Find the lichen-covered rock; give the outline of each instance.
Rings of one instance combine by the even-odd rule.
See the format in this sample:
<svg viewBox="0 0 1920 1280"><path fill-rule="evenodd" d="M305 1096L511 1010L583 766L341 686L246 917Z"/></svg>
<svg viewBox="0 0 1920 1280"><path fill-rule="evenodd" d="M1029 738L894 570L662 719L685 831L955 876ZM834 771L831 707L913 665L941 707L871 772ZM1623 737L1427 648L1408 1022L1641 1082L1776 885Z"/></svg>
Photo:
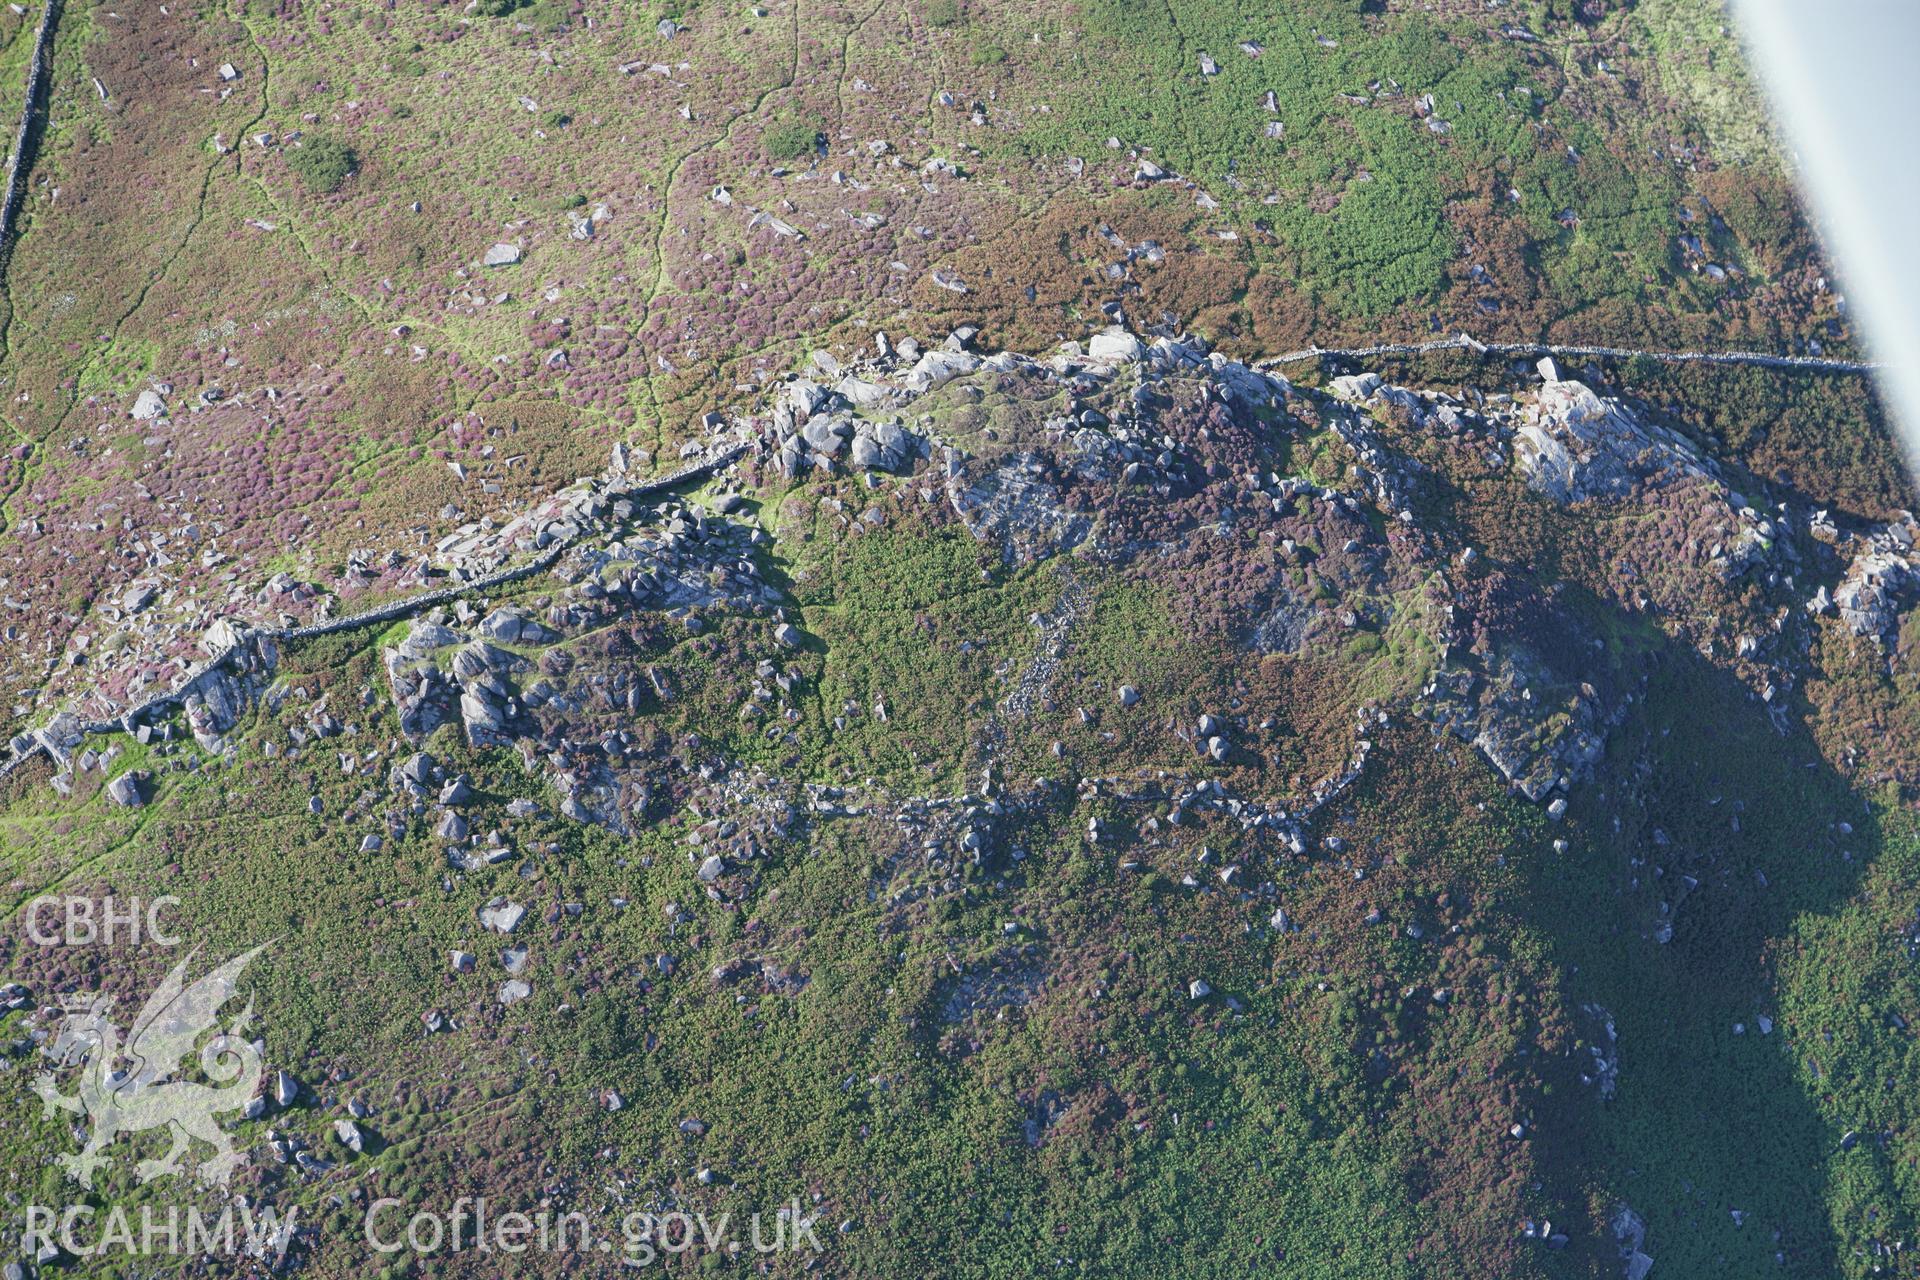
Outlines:
<svg viewBox="0 0 1920 1280"><path fill-rule="evenodd" d="M1077 548L1090 536L1093 526L1092 518L1063 506L1061 490L1046 478L1046 467L1035 454L1020 452L968 482L970 469L963 464L960 474L948 479L948 491L953 507L976 538L1000 544L1007 563L1037 560Z"/></svg>
<svg viewBox="0 0 1920 1280"><path fill-rule="evenodd" d="M1892 647L1899 628L1901 612L1920 595L1920 557L1915 556L1916 528L1910 516L1872 533L1854 554L1839 585L1833 589L1831 599L1842 620L1854 634L1871 639L1883 649Z"/></svg>
<svg viewBox="0 0 1920 1280"><path fill-rule="evenodd" d="M1700 455L1682 436L1644 421L1621 403L1603 398L1577 380L1546 382L1518 425L1514 446L1515 465L1531 487L1563 503L1599 498L1625 498L1645 486L1708 474Z"/></svg>

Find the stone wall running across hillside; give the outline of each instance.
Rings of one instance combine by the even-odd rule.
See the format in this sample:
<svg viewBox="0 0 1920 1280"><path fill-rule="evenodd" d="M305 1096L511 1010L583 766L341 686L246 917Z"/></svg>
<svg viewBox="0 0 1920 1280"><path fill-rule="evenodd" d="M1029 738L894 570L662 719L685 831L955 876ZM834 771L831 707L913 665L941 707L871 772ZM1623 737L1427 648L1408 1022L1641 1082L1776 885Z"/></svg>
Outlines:
<svg viewBox="0 0 1920 1280"><path fill-rule="evenodd" d="M9 254L19 210L24 201L25 189L31 167L25 161L34 122L47 95L52 60L51 47L63 0L46 0L36 35L27 76L23 108L5 170L4 200L0 202L0 269Z"/></svg>

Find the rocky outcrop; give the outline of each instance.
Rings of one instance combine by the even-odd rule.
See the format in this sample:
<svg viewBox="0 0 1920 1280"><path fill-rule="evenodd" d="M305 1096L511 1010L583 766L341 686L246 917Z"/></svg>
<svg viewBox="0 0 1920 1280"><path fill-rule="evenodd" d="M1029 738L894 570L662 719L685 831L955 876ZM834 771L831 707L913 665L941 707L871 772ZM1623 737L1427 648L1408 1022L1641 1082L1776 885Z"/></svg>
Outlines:
<svg viewBox="0 0 1920 1280"><path fill-rule="evenodd" d="M876 421L856 415L842 388L826 394L814 384L802 381L790 384L774 419L776 467L789 480L815 470L829 471L839 465L861 471L906 472L927 453L927 441L892 418Z"/></svg>
<svg viewBox="0 0 1920 1280"><path fill-rule="evenodd" d="M1920 533L1909 514L1860 540L1840 584L1832 591L1831 604L1853 634L1870 639L1883 650L1891 650L1897 641L1901 613L1920 596L1920 556L1914 551ZM1824 611L1824 600L1815 611Z"/></svg>
<svg viewBox="0 0 1920 1280"><path fill-rule="evenodd" d="M1690 477L1709 478L1708 464L1683 436L1645 422L1618 401L1602 398L1581 381L1561 380L1543 384L1536 401L1523 412L1514 436L1515 467L1532 488L1564 504L1599 498L1626 498L1645 487Z"/></svg>
<svg viewBox="0 0 1920 1280"><path fill-rule="evenodd" d="M1613 669L1591 627L1573 609L1565 607L1552 587L1542 590L1514 575L1491 570L1481 575L1462 574L1448 610L1448 636L1442 663L1416 701L1416 709L1434 725L1474 747L1518 791L1538 803L1586 778L1604 754L1606 739L1634 702L1630 682Z"/></svg>
<svg viewBox="0 0 1920 1280"><path fill-rule="evenodd" d="M265 632L222 623L204 639L210 662L183 687L137 710L144 716L185 704L196 739L215 751L272 669L272 643L413 616L407 637L381 654L403 735L416 743L456 720L474 746L509 746L556 791L563 814L620 831L636 831L664 784L634 717L673 696L675 677L663 664L622 663L585 640L634 625L700 635L718 614L761 624L782 658L818 650L757 566L765 540L736 481L839 476L841 484L818 504L845 532L866 533L901 514L959 524L1014 565L1067 554L1150 576L1166 561L1208 633L1260 653L1319 663L1333 680L1370 666L1391 686L1374 710L1409 706L1480 751L1521 793L1543 802L1590 771L1630 694L1572 673L1589 660L1494 627L1479 645L1455 644L1439 623L1460 530L1415 521L1416 495L1454 451L1485 471L1512 465L1551 502L1636 503L1678 494L1706 527L1739 527L1696 557L1731 566L1744 545L1764 546L1772 529L1684 439L1576 382L1552 377L1532 400L1405 390L1368 373L1334 378L1327 394L1304 390L1191 342L1112 329L1043 358L973 352L963 330L933 351L880 339L853 361L817 353L811 373L779 384L763 417L735 420L745 438L718 434L664 481L635 482L636 452L618 445L604 474L552 495L504 525L458 529L435 550L455 567L446 588L353 615ZM791 670L766 661L738 713L774 742L796 743ZM1042 616L1043 654L1000 705L1011 716L1045 705L1056 648ZM1843 611L1880 627L1894 566L1883 558L1844 596ZM663 485L720 471L749 450L759 454L704 505L660 498ZM465 597L546 571L559 588L535 603L474 607ZM1257 732L1192 736L1194 751L1222 771L1261 749ZM1328 485L1286 472L1301 442L1321 451L1332 438L1337 479ZM1309 800L1339 794L1366 758L1364 731L1346 765ZM847 472L917 474L911 483L845 482ZM886 696L848 704L834 718L884 713ZM848 514L850 489L866 509Z"/></svg>
<svg viewBox="0 0 1920 1280"><path fill-rule="evenodd" d="M1620 1063L1617 1029L1612 1013L1602 1005L1590 1002L1579 1007L1577 1022L1586 1057L1580 1073L1582 1083L1593 1088L1601 1101L1610 1101L1617 1091Z"/></svg>
<svg viewBox="0 0 1920 1280"><path fill-rule="evenodd" d="M269 683L278 660L278 648L270 633L238 630L230 624L216 622L216 630L209 633L204 642L220 655L176 692L191 734L203 750L214 753L224 750L226 733L242 719Z"/></svg>
<svg viewBox="0 0 1920 1280"><path fill-rule="evenodd" d="M1531 800L1543 801L1556 787L1583 779L1604 754L1605 733L1616 717L1588 688L1559 689L1549 697L1528 674L1525 664L1506 654L1472 665L1452 665L1436 674L1426 691L1425 712L1434 723L1477 749L1507 781Z"/></svg>
<svg viewBox="0 0 1920 1280"><path fill-rule="evenodd" d="M207 658L189 664L168 688L124 709L116 708L112 719L84 720L67 710L55 714L52 724L72 723L82 735L127 732L183 709L203 743L218 743L271 673L277 659L276 643L313 638L381 625L514 582L549 569L573 541L632 515L637 501L722 470L746 452L748 443L724 436L709 446L695 445L685 466L653 480L635 480L618 464L601 476L579 481L496 530L471 525L469 553L497 567L478 576L458 566L449 585L346 615L303 624L258 629L240 618L220 617L199 635L195 646ZM48 749L38 732L17 736L0 768L1 777ZM511 563L515 551L536 550L531 559ZM625 446L615 446L616 465L626 453ZM235 682L236 675L249 677L252 686Z"/></svg>
<svg viewBox="0 0 1920 1280"><path fill-rule="evenodd" d="M966 460L949 453L947 487L953 508L976 538L1001 544L1007 563L1026 562L1070 551L1084 543L1093 529L1091 517L1065 508L1059 488L1044 478L1045 468L1036 456L1021 452L972 477Z"/></svg>

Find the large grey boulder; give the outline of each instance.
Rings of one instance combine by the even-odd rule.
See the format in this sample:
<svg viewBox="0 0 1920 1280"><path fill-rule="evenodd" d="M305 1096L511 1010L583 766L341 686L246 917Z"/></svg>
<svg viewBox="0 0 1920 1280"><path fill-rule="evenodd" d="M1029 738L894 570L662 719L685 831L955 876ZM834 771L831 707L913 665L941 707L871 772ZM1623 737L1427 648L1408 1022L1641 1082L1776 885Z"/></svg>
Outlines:
<svg viewBox="0 0 1920 1280"><path fill-rule="evenodd" d="M527 910L524 905L504 899L482 908L479 914L479 921L483 927L491 931L506 934L511 933L523 921Z"/></svg>
<svg viewBox="0 0 1920 1280"><path fill-rule="evenodd" d="M823 409L831 397L831 392L811 381L802 379L789 383L783 395L783 406L797 419L807 418Z"/></svg>
<svg viewBox="0 0 1920 1280"><path fill-rule="evenodd" d="M558 638L556 634L542 624L526 617L513 608L501 607L488 614L478 626L481 634L494 641L504 644L547 644Z"/></svg>
<svg viewBox="0 0 1920 1280"><path fill-rule="evenodd" d="M397 648L405 657L423 657L439 649L458 644L463 640L459 633L438 622L423 619L416 621L411 625L408 636Z"/></svg>
<svg viewBox="0 0 1920 1280"><path fill-rule="evenodd" d="M1122 329L1114 327L1093 336L1088 345L1088 355L1093 359L1105 362L1121 363L1136 361L1144 356L1145 348L1138 338Z"/></svg>
<svg viewBox="0 0 1920 1280"><path fill-rule="evenodd" d="M849 376L836 384L835 391L849 403L860 408L867 409L881 407L893 401L896 393L889 387Z"/></svg>
<svg viewBox="0 0 1920 1280"><path fill-rule="evenodd" d="M810 418L800 431L799 437L813 452L830 457L836 456L845 445L847 438L853 434L853 428L845 418Z"/></svg>
<svg viewBox="0 0 1920 1280"><path fill-rule="evenodd" d="M897 472L906 470L918 450L916 438L896 423L886 422L874 424L862 423L853 440L850 459L856 467Z"/></svg>
<svg viewBox="0 0 1920 1280"><path fill-rule="evenodd" d="M365 1141L363 1132L353 1120L344 1118L334 1120L334 1133L340 1143L355 1154L364 1153Z"/></svg>
<svg viewBox="0 0 1920 1280"><path fill-rule="evenodd" d="M504 730L506 722L504 711L485 695L471 688L461 694L459 706L462 721L470 736L477 734L499 734Z"/></svg>
<svg viewBox="0 0 1920 1280"><path fill-rule="evenodd" d="M943 385L953 379L976 371L982 365L979 357L968 351L932 350L923 354L902 381L906 389L918 395Z"/></svg>

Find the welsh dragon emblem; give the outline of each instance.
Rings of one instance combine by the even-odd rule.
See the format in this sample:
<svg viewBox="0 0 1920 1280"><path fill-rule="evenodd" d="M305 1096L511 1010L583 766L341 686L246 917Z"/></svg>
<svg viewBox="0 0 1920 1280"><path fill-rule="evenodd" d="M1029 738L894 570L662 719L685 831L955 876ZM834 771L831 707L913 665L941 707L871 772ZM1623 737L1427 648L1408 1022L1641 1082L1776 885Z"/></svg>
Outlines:
<svg viewBox="0 0 1920 1280"><path fill-rule="evenodd" d="M119 1134L169 1129L171 1146L162 1158L141 1161L135 1168L141 1184L178 1172L193 1138L214 1147L214 1155L198 1165L201 1180L224 1185L243 1158L214 1119L217 1114L241 1110L255 1094L264 1072L260 1052L240 1035L252 1013L251 1002L226 1031L209 1038L197 1056L209 1084L175 1079L202 1034L214 1029L219 1010L233 998L240 974L265 945L233 959L189 985L186 975L197 948L169 973L138 1014L123 1047L120 1029L107 1018L113 998L99 994L64 997L65 1016L48 1053L61 1067L82 1064L75 1094L60 1093L53 1071L40 1073L33 1086L51 1117L57 1109L86 1116L89 1128L82 1151L58 1156L61 1166L84 1187L91 1189L94 1170L106 1162L104 1151Z"/></svg>

